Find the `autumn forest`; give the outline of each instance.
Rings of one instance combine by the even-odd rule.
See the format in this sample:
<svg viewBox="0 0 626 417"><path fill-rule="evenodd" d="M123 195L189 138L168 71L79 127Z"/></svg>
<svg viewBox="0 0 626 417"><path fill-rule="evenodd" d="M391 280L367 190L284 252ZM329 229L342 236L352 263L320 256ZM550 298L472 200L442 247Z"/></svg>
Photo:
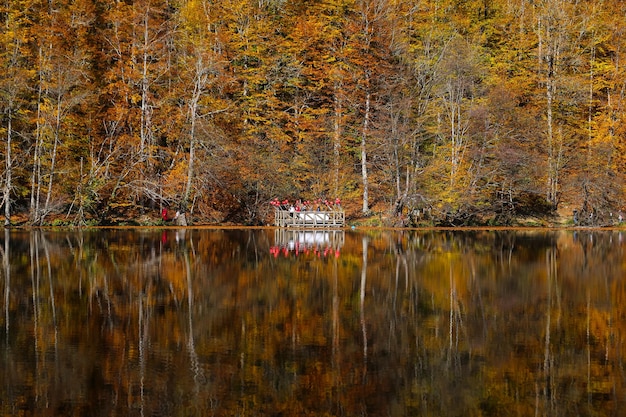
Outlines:
<svg viewBox="0 0 626 417"><path fill-rule="evenodd" d="M375 217L393 225L514 224L520 217L547 218L576 210L582 223L611 224L625 208L626 144L626 70L622 63L626 53L626 4L618 1L550 0L160 0L5 0L0 7L0 135L0 195L5 224L111 224L158 221L163 206L186 211L196 224L266 224L273 211L270 201L275 198L341 198L348 218Z"/></svg>

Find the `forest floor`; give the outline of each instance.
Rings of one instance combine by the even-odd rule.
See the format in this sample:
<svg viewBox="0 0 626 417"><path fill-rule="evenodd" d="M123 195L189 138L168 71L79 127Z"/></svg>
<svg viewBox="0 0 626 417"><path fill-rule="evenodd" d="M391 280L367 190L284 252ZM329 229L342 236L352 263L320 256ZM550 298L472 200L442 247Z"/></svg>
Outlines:
<svg viewBox="0 0 626 417"><path fill-rule="evenodd" d="M499 223L493 220L493 217L482 217L478 214L472 218L473 221L466 224L456 226L451 224L449 227L469 228L476 227L500 227L504 228L509 227L514 228L518 227L547 228L561 228L576 227L573 214L578 205L569 204L563 203L556 212L548 214L526 215L521 215L510 218L506 224ZM380 211L376 212L376 208L372 208L372 214L368 216L362 216L359 210L346 208L346 218L349 225L369 227L402 227L402 225L407 223L405 219L394 217L388 212ZM617 212L611 217L598 222L592 227L626 227L626 222L618 223ZM418 227L436 227L437 225L435 221L424 220L416 225Z"/></svg>
<svg viewBox="0 0 626 417"><path fill-rule="evenodd" d="M557 228L574 227L573 216L574 207L564 203L554 214L543 216L520 216L512 218L506 225L484 219L471 224L455 226L460 228L467 227L532 227ZM361 206L355 205L346 205L344 209L346 214L346 226L365 227L403 227L407 224L406 219L394 217L386 206L373 206L369 215L365 216L361 213ZM116 219L111 226L153 226L157 227L169 225L162 222L158 212L138 214L135 218L123 219ZM75 226L67 216L60 214L55 216L51 214L47 219L46 225L51 226L68 227ZM194 219L192 214L190 226L233 227L243 226L245 224L205 222L200 219ZM16 213L11 219L11 225L19 227L29 227L29 220L26 213ZM619 225L615 214L614 220L604 224L598 225L598 227L626 227L626 221ZM414 226L430 228L438 226L436 222L425 220ZM266 219L265 225L273 226L273 217ZM97 227L100 225L90 223L89 226Z"/></svg>

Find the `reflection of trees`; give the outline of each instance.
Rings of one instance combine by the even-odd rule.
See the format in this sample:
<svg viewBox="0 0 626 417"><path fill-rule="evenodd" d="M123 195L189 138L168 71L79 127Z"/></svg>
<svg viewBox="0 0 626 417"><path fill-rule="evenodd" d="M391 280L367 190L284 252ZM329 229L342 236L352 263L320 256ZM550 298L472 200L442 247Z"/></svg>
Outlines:
<svg viewBox="0 0 626 417"><path fill-rule="evenodd" d="M360 292L359 290L360 298L359 308L360 314L360 321L363 340L363 378L366 378L367 374L368 349L367 330L365 316L365 300L367 280L368 243L368 238L364 235L362 238L362 258L361 275Z"/></svg>
<svg viewBox="0 0 626 417"><path fill-rule="evenodd" d="M596 361L587 358L615 351L617 332L609 327L605 332L613 336L604 338L603 322L611 323L610 316L605 319L597 313L604 308L615 309L603 303L607 292L595 293L623 274L616 259L622 251L608 245L609 234L601 234L606 242L602 256L593 256L596 260L603 259L604 265L595 264L581 274L578 266L582 258L572 246L571 236L541 232L536 236L522 233L498 232L453 233L446 236L425 232L405 233L401 244L391 239L388 246L396 253L400 252L410 266L412 291L400 295L400 299L411 300L408 307L399 302L390 314L415 318L415 350L403 346L404 355L414 358L415 379L406 403L422 414L430 413L450 415L467 414L469 409L480 409L487 415L498 415L516 410L518 414L569 414L592 398L594 410L599 407L598 379L604 379ZM449 356L443 352L451 352L456 360L454 377L446 373ZM370 358L377 358L374 332L370 332ZM377 269L381 257L369 256L369 269ZM381 283L371 279L372 293L380 293ZM598 332L607 343L597 346L594 340ZM581 311L591 318L592 324L578 318ZM593 392L592 396L571 397L575 393ZM389 300L394 299L396 285L389 289ZM575 353L587 349L592 351L583 357ZM600 403L609 406L618 398L612 395L610 401ZM416 313L408 314L412 305L418 306ZM589 368L591 372L590 384L585 385ZM578 291L579 285L587 290Z"/></svg>
<svg viewBox="0 0 626 417"><path fill-rule="evenodd" d="M164 310L170 306L179 309L178 275L182 268L168 269L177 262L174 244L164 253L166 269L160 270L154 261L156 252L147 251L146 263L142 262L143 249L157 248L158 240L118 241L114 232L111 240L102 241L98 235L87 232L65 234L38 230L22 235L6 230L4 248L9 248L9 236L13 237L10 244L13 256L3 258L3 276L10 269L20 284L11 289L9 280L4 277L3 307L7 344L10 353L5 362L17 364L5 379L18 386L32 387L32 391L15 389L8 398L12 404L23 403L43 412L38 415L60 415L79 405L84 411L93 408L89 415L107 414L106 409L137 409L144 411L157 409L154 404L170 400L154 395L154 351L155 333ZM170 335L180 331L168 325L157 331ZM103 395L111 399L104 402L110 406L99 409ZM9 332L10 322L22 324ZM67 398L73 398L72 403L67 403ZM24 346L26 340L33 341Z"/></svg>
<svg viewBox="0 0 626 417"><path fill-rule="evenodd" d="M10 236L9 232L6 227L4 230L4 248L0 247L0 255L2 256L2 260L4 279L4 300L5 330L7 339L9 335L10 322L9 313L9 299L11 278L10 261L9 257L10 243Z"/></svg>
<svg viewBox="0 0 626 417"><path fill-rule="evenodd" d="M456 280L454 276L454 270L452 261L450 261L449 279L450 281L450 292L449 297L450 301L449 316L449 341L448 366L454 366L454 368L460 366L460 359L459 343L461 334L465 332L461 304L456 286Z"/></svg>
<svg viewBox="0 0 626 417"><path fill-rule="evenodd" d="M558 371L555 367L555 360L551 338L552 328L553 303L557 302L557 321L556 326L559 326L560 311L559 304L560 306L559 288L557 278L558 274L557 263L557 250L554 246L546 250L546 266L547 306L544 342L544 356L542 373L538 375L543 377L537 381L538 391L537 395L541 394L544 400L543 411L551 415L557 412L558 408L557 397L558 399L558 388L555 382L555 378ZM537 402L535 413L537 414L542 412Z"/></svg>
<svg viewBox="0 0 626 417"><path fill-rule="evenodd" d="M271 257L273 230L188 232L183 236L168 228L163 231L55 232L10 233L0 251L3 258L3 324L6 347L0 371L8 383L0 384L0 396L12 404L27 403L43 415L68 414L110 415L114 414L199 415L478 415L585 414L588 409L604 415L624 404L618 395L625 387L620 371L626 325L616 318L626 316L623 252L616 235L597 234L586 250L571 234L494 232L376 231L345 234L341 257ZM607 250L601 259L594 255L601 246ZM9 393L8 386L23 387Z"/></svg>

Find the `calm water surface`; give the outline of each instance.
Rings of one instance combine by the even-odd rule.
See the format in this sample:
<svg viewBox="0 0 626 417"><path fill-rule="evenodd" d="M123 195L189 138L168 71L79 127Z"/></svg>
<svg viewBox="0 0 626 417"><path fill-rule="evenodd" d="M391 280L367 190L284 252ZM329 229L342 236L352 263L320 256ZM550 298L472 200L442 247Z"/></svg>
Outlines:
<svg viewBox="0 0 626 417"><path fill-rule="evenodd" d="M208 229L114 230L84 231L0 231L0 416L435 416L618 416L626 409L626 231L376 231L298 232L269 229L221 230Z"/></svg>

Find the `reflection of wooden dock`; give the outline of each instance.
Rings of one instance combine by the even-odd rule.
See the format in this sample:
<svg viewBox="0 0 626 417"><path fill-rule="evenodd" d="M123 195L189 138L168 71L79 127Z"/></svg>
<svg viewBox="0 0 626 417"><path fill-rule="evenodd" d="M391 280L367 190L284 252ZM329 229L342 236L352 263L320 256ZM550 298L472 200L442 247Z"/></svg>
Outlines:
<svg viewBox="0 0 626 417"><path fill-rule="evenodd" d="M344 244L345 238L345 234L344 230L334 230L330 229L320 230L311 230L288 228L279 228L275 230L274 245L270 248L270 252L275 258L282 254L286 257L293 255L297 256L314 255L320 257L334 256L337 259L340 255L340 250Z"/></svg>
<svg viewBox="0 0 626 417"><path fill-rule="evenodd" d="M297 247L330 247L337 250L343 246L345 238L345 232L342 230L305 230L283 229L275 229L275 245L286 248L291 251Z"/></svg>
<svg viewBox="0 0 626 417"><path fill-rule="evenodd" d="M325 227L330 228L343 227L345 224L345 213L342 211L297 211L293 212L286 210L275 210L275 225L279 227L288 227L311 228Z"/></svg>

